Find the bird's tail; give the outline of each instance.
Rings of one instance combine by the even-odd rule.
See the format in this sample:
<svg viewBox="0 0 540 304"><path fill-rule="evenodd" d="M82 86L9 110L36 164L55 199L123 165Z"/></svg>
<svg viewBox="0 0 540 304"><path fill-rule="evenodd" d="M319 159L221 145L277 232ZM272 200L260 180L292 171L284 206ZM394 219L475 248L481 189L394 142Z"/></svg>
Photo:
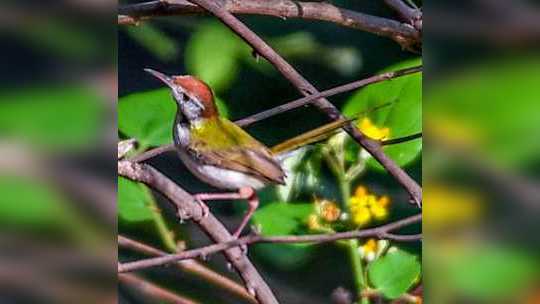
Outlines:
<svg viewBox="0 0 540 304"><path fill-rule="evenodd" d="M390 105L392 103L387 103L367 109L351 118L343 118L324 125L287 140L272 147L271 150L273 154L278 156L282 154L286 155L290 152L307 145L315 144L331 137L339 132L339 129L346 125L371 112Z"/></svg>

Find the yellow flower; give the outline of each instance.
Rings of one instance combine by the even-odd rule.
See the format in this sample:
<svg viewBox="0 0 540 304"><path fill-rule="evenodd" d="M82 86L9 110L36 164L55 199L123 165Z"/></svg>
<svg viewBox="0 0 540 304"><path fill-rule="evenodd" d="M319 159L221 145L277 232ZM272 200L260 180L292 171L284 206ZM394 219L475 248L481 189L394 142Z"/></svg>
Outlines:
<svg viewBox="0 0 540 304"><path fill-rule="evenodd" d="M381 220L385 219L388 215L390 200L388 196L383 196L378 198L373 194L369 194L366 188L360 185L355 191L355 194L349 199L349 207L353 223L359 226L365 226L370 223L372 219Z"/></svg>
<svg viewBox="0 0 540 304"><path fill-rule="evenodd" d="M390 133L390 129L386 127L380 128L373 124L369 118L365 117L357 124L357 126L362 133L367 136L375 140L379 140L381 141L389 138Z"/></svg>
<svg viewBox="0 0 540 304"><path fill-rule="evenodd" d="M369 209L365 207L361 207L359 208L355 208L355 210L351 209L352 217L353 222L359 226L364 226L368 224L371 220L371 214Z"/></svg>
<svg viewBox="0 0 540 304"><path fill-rule="evenodd" d="M309 230L320 230L321 228L320 221L319 223L319 218L316 214L312 214L308 217L307 224Z"/></svg>
<svg viewBox="0 0 540 304"><path fill-rule="evenodd" d="M380 220L386 219L388 215L388 209L389 199L387 196L383 196L377 200L376 200L374 196L373 195L370 201L372 202L370 205L371 211L375 219Z"/></svg>

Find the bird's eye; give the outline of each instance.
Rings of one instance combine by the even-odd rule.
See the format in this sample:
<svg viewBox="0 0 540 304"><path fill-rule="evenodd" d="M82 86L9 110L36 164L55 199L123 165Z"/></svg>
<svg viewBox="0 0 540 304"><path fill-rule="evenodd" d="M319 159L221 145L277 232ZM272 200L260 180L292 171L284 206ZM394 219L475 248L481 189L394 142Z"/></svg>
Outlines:
<svg viewBox="0 0 540 304"><path fill-rule="evenodd" d="M187 97L187 94L182 94L182 101L186 102L190 99L188 95Z"/></svg>

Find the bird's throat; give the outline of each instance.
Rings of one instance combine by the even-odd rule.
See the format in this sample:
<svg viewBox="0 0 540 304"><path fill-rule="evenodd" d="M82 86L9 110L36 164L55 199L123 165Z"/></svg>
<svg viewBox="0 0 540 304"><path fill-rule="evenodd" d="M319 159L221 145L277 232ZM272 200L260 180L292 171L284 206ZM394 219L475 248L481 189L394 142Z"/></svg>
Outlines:
<svg viewBox="0 0 540 304"><path fill-rule="evenodd" d="M177 111L175 121L173 127L173 138L175 146L185 147L189 146L190 140L190 127L191 129L190 123L184 116L181 111Z"/></svg>

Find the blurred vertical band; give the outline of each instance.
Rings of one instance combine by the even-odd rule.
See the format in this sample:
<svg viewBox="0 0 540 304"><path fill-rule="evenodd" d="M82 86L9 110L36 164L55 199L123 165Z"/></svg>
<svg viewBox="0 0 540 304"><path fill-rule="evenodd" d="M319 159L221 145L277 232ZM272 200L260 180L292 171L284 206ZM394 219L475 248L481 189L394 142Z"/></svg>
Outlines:
<svg viewBox="0 0 540 304"><path fill-rule="evenodd" d="M0 303L116 303L116 167L115 163L117 78L116 73L116 26L113 20L117 2L106 0L66 0L62 1L1 1L0 6L1 67L0 80Z"/></svg>
<svg viewBox="0 0 540 304"><path fill-rule="evenodd" d="M540 225L540 56L538 50L540 39L540 6L532 1L483 0L479 1L430 1L424 3L426 59L424 103L424 132L426 143L423 158L423 177L425 204L424 229L426 240L424 245L425 289L428 303L540 303L539 235Z"/></svg>

